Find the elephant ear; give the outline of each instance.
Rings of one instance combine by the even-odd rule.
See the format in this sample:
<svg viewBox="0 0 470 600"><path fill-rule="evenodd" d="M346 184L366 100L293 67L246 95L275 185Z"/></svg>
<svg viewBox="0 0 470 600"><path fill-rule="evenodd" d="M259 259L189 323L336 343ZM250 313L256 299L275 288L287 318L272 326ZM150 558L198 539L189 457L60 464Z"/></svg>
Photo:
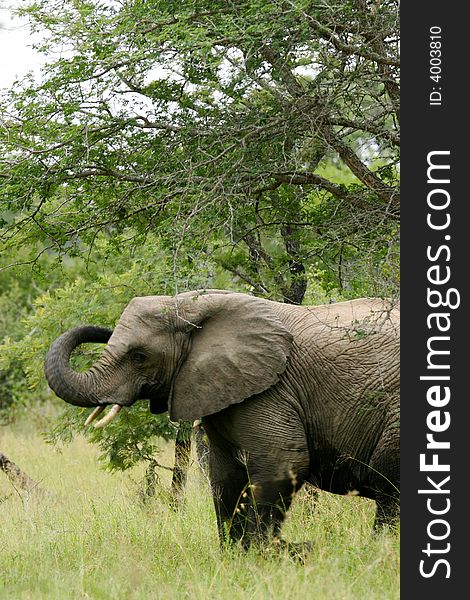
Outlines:
<svg viewBox="0 0 470 600"><path fill-rule="evenodd" d="M191 298L188 309L184 311L186 321L192 323L191 349L174 382L169 407L170 415L173 420L193 420L218 412L227 407L266 390L279 380L279 376L285 369L293 338L275 312L270 302L243 294L208 294Z"/></svg>

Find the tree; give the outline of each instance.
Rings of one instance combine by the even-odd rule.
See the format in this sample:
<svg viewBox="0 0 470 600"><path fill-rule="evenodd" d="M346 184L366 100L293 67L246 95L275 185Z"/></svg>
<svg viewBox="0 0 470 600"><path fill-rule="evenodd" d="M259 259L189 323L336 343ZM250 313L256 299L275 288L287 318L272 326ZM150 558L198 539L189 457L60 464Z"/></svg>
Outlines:
<svg viewBox="0 0 470 600"><path fill-rule="evenodd" d="M0 248L11 259L2 265L32 264L44 282L43 262L56 258L63 278L42 286L25 310L24 327L1 346L3 371L19 360L32 386L42 378L42 357L51 340L63 330L85 320L111 327L129 299L140 294L168 293L201 286L228 287L291 303L312 303L362 295L394 295L398 288L399 183L399 119L398 1L330 0L320 3L308 0L257 0L233 2L208 0L141 0L92 2L81 0L24 0L20 13L29 17L32 28L45 33L39 48L49 58L40 83L25 78L0 98L2 115L0 163ZM117 468L125 468L139 460L154 460L154 435L172 435L167 423L148 422L146 409L137 407L109 429L89 432ZM85 415L68 411L52 437L66 437L80 427Z"/></svg>
<svg viewBox="0 0 470 600"><path fill-rule="evenodd" d="M48 247L78 252L92 245L98 231L117 233L131 228L141 244L149 232L157 232L171 250L176 264L189 261L194 268L203 255L209 253L256 293L300 304L307 289L309 266L315 265L341 288L362 269L381 270L384 294L394 285L398 213L397 169L399 136L398 31L398 2L354 0L318 4L309 0L218 2L212 0L103 2L38 0L21 9L34 28L48 33L39 48L49 56L60 56L46 65L43 83L23 82L3 99L5 115L3 184L0 201L6 209L22 212L4 227L3 238L5 244L18 244L20 240L39 239Z"/></svg>

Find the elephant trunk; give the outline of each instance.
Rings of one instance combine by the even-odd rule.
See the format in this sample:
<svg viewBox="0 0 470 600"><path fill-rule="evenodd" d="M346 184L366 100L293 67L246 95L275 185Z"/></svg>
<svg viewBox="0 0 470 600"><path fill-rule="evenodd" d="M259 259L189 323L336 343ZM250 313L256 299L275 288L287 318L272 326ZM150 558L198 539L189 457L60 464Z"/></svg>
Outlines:
<svg viewBox="0 0 470 600"><path fill-rule="evenodd" d="M45 370L46 378L51 389L61 398L71 404L84 407L91 407L100 404L99 386L93 369L83 373L76 372L70 366L70 356L75 348L84 343L107 343L112 334L112 330L91 326L82 326L70 330L58 337L52 345L46 357L45 364Z"/></svg>

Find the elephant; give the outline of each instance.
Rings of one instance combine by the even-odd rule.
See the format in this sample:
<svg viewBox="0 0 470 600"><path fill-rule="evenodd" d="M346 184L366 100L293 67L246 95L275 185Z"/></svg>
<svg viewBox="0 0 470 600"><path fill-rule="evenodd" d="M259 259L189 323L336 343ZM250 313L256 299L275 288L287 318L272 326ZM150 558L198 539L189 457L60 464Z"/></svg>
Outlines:
<svg viewBox="0 0 470 600"><path fill-rule="evenodd" d="M112 410L96 424L101 427L138 399L148 399L151 413L169 412L171 420L201 420L209 440L209 474L221 543L240 543L243 547L275 541L281 543L280 532L285 515L297 491L306 482L333 493L359 495L376 500L375 530L396 523L399 512L399 303L375 297L315 306L304 306L281 303L242 293L211 289L180 293L174 296L149 296L132 298L113 330L81 325L64 333L53 342L45 361L45 375L52 390L66 402L83 407L96 407L87 422L92 420L109 404ZM78 373L70 367L70 354L78 345L90 342L106 342L103 352L88 371Z"/></svg>

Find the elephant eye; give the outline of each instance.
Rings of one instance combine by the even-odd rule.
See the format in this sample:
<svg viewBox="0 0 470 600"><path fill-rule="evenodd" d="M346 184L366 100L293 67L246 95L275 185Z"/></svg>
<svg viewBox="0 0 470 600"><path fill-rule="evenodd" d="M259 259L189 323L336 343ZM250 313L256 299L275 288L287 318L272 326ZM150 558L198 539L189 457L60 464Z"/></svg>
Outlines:
<svg viewBox="0 0 470 600"><path fill-rule="evenodd" d="M130 357L131 362L138 365L143 364L147 359L147 357L143 352L133 351Z"/></svg>

